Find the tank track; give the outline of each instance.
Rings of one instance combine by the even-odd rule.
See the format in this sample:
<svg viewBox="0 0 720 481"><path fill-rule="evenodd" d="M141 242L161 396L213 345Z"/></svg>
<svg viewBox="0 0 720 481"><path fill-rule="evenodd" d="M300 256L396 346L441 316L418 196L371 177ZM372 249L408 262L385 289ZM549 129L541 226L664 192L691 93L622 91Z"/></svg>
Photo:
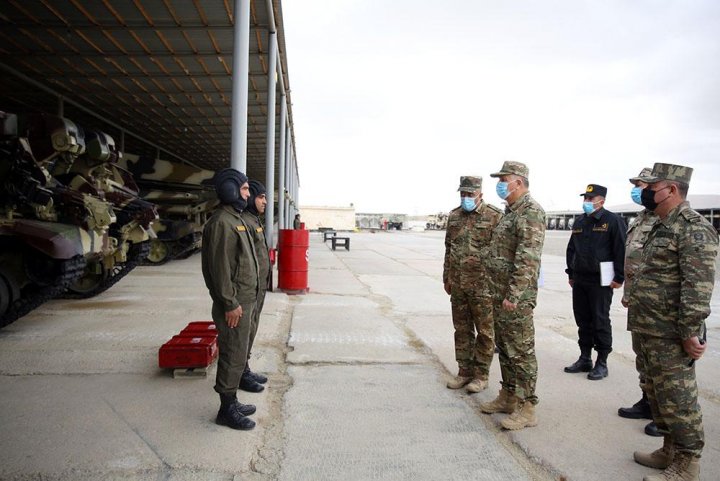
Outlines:
<svg viewBox="0 0 720 481"><path fill-rule="evenodd" d="M23 297L13 302L4 315L0 319L0 328L5 326L24 316L47 301L59 296L75 281L81 277L84 271L86 261L84 257L80 255L67 260L60 261L60 274L55 282L47 286L37 286L33 289L29 291L29 296L23 291Z"/></svg>
<svg viewBox="0 0 720 481"><path fill-rule="evenodd" d="M150 250L150 244L147 240L141 243L133 244L129 249L127 261L121 264L115 265L105 280L96 288L84 293L76 293L68 290L59 297L66 299L85 299L93 297L103 292L113 286L140 264L147 256Z"/></svg>

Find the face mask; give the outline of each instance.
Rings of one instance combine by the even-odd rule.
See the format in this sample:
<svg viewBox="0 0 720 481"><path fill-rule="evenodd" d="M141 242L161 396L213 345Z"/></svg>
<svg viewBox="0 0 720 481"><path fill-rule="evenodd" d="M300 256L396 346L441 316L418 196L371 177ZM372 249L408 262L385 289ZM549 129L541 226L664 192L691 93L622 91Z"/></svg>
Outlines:
<svg viewBox="0 0 720 481"><path fill-rule="evenodd" d="M504 200L505 199L509 196L511 192L508 189L508 182L498 182L496 186L496 192L499 197Z"/></svg>
<svg viewBox="0 0 720 481"><path fill-rule="evenodd" d="M643 189L641 187L635 186L631 191L631 197L633 201L634 202L639 205L642 205L641 198L641 194Z"/></svg>
<svg viewBox="0 0 720 481"><path fill-rule="evenodd" d="M475 200L475 198L471 197L462 197L461 200L461 205L464 211L469 212L473 211L477 208Z"/></svg>
<svg viewBox="0 0 720 481"><path fill-rule="evenodd" d="M585 201L587 202L583 202L583 210L585 214L589 215L595 210L594 205L592 201Z"/></svg>
<svg viewBox="0 0 720 481"><path fill-rule="evenodd" d="M655 201L655 194L670 187L669 186L664 188L657 191L653 191L648 187L644 188L641 193L641 204L650 211L654 211L660 203L664 202L669 196L664 199L659 203Z"/></svg>

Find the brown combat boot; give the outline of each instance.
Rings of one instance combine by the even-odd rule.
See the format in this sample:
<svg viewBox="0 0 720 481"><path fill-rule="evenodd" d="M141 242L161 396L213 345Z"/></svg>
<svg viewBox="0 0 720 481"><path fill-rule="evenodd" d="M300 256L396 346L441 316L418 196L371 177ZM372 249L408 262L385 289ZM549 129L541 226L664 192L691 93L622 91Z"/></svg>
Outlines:
<svg viewBox="0 0 720 481"><path fill-rule="evenodd" d="M700 463L699 465L700 458L695 456L691 453L683 452L676 452L670 465L661 473L654 475L645 476L642 481L699 481Z"/></svg>
<svg viewBox="0 0 720 481"><path fill-rule="evenodd" d="M488 387L488 382L486 378L480 376L476 376L466 387L466 391L469 393L477 393L482 391Z"/></svg>
<svg viewBox="0 0 720 481"><path fill-rule="evenodd" d="M634 460L641 465L657 469L665 469L670 465L673 459L674 451L674 447L670 436L666 435L664 437L664 442L662 447L650 453L634 452Z"/></svg>
<svg viewBox="0 0 720 481"><path fill-rule="evenodd" d="M473 373L471 369L464 368L460 368L457 376L447 382L446 386L450 389L459 389L463 387L469 383L473 380Z"/></svg>
<svg viewBox="0 0 720 481"><path fill-rule="evenodd" d="M494 413L504 413L511 414L516 410L518 402L518 398L504 389L501 389L497 398L493 401L480 404L480 408L483 413L491 414Z"/></svg>
<svg viewBox="0 0 720 481"><path fill-rule="evenodd" d="M528 401L524 401L520 407L507 418L501 422L502 427L509 430L517 430L529 427L537 426L538 422L535 412L535 405Z"/></svg>

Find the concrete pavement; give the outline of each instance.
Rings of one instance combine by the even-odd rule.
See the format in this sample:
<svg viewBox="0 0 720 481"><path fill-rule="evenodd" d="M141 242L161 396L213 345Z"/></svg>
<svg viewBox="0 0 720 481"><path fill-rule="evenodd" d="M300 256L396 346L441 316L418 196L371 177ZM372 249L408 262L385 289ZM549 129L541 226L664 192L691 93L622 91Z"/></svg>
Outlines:
<svg viewBox="0 0 720 481"><path fill-rule="evenodd" d="M640 396L623 309L616 298L612 311L615 350L610 356L610 377L597 383L561 370L577 358L576 333L562 258L568 232L548 232L543 260L543 283L536 312L536 345L539 363L539 426L511 433L499 429L500 416L481 415L478 404L497 395L499 376L497 360L493 362L489 389L476 395L445 389L445 382L455 370L449 300L441 288L443 232L352 233L352 250L331 251L317 233L311 233L310 294L302 296L268 295L252 360L253 369L269 374L268 388L261 394L240 393L241 401L257 403L256 430L239 433L213 424L218 402L212 389L214 372L206 379L175 379L157 367L157 348L190 321L208 319L210 303L199 269L199 256L158 267L141 267L101 296L86 301L54 300L0 332L0 479L108 479L229 480L504 479L638 480L651 471L632 462L632 450L655 449L660 442L641 433L645 422L618 418L616 408L633 404ZM701 480L710 481L720 469L720 380L715 374L720 369L718 298L717 288L710 320L708 353L697 365L706 432Z"/></svg>

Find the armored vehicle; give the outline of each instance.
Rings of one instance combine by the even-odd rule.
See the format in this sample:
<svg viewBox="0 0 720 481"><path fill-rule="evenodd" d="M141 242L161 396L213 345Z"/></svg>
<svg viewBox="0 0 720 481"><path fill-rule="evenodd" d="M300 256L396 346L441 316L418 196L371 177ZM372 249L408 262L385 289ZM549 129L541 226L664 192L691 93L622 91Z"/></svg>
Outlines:
<svg viewBox="0 0 720 481"><path fill-rule="evenodd" d="M121 155L116 148L113 138L101 131L89 130L85 133L86 149L85 153L74 158L56 162L52 165L51 174L59 181L80 192L88 194L111 204L116 220L109 227L110 249L88 260L83 276L69 286L65 297L84 298L91 297L110 288L144 260L150 249L150 239L156 237L150 225L159 217L155 206L139 197L138 188L131 174L117 164Z"/></svg>
<svg viewBox="0 0 720 481"><path fill-rule="evenodd" d="M146 264L162 264L172 259L184 258L198 251L201 245L201 237L203 226L212 210L217 204L216 195L210 182L214 176L214 171L202 169L161 159L153 159L126 153L120 162L134 177L140 187L141 194L144 199L157 205L160 219L152 224L158 238L151 240L151 248L146 260Z"/></svg>
<svg viewBox="0 0 720 481"><path fill-rule="evenodd" d="M82 132L72 122L56 118L41 124L50 147L42 161L36 161L27 138L19 135L17 115L0 112L0 328L14 321L61 293L82 276L88 258L100 253L108 241L107 228L116 219L108 204L68 188L49 176L46 166L61 157L78 155L86 149Z"/></svg>

